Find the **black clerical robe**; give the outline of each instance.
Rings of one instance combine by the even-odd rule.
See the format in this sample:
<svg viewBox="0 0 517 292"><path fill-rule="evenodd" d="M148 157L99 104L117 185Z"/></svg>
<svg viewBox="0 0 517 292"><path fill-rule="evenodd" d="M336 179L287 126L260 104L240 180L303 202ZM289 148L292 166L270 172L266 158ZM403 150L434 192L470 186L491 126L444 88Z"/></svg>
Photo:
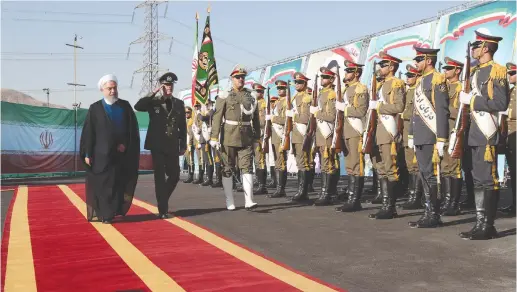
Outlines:
<svg viewBox="0 0 517 292"><path fill-rule="evenodd" d="M106 104L104 100L97 101L90 106L84 123L80 141L80 153L81 159L85 166L87 174L86 179L87 220L92 220L95 216L100 220L110 220L116 215L125 215L131 206L138 177L140 146L139 130L136 116L131 106L127 101L119 99L111 106ZM122 144L126 147L124 152L119 152L117 148ZM84 157L89 157L91 166L86 165ZM112 111L112 107L118 109Z"/></svg>

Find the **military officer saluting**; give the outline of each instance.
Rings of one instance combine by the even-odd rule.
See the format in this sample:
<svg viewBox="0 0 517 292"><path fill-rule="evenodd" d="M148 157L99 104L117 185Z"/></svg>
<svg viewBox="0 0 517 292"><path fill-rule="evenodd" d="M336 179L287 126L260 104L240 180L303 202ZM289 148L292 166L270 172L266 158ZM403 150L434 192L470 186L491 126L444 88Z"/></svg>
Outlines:
<svg viewBox="0 0 517 292"><path fill-rule="evenodd" d="M226 201L227 210L234 210L233 185L232 175L235 174L237 164L241 172L245 202L245 207L248 211L258 206L253 200L253 146L259 138L260 132L259 110L254 95L251 90L244 88L244 82L247 71L238 64L232 71L230 75L232 79L232 88L228 91L222 91L216 103L216 110L213 116L213 120L210 143L213 148L220 149L224 167L222 180ZM222 142L219 137L223 138Z"/></svg>
<svg viewBox="0 0 517 292"><path fill-rule="evenodd" d="M431 49L414 47L417 53L415 60L417 69L422 73L422 76L417 82L414 98L414 113L412 121L410 125L408 147L415 147L415 151L422 180L425 199L425 209L424 214L417 222L409 222L409 225L414 228L433 228L441 225L440 212L440 204L438 195L437 178L439 175L438 170L440 166L440 160L444 153L449 134L449 99L447 88L446 80L443 74L438 73L435 69L438 49Z"/></svg>
<svg viewBox="0 0 517 292"><path fill-rule="evenodd" d="M405 109L401 117L404 122L404 128L403 132L404 142L405 159L409 175L409 184L408 188L409 198L407 202L401 206L406 210L413 210L422 208L421 202L422 192L422 182L420 178L415 153L413 147L408 147L408 138L411 118L412 118L414 110L414 96L417 78L421 76L420 72L413 66L408 64L406 67L407 72L405 74L407 78L406 81L406 102Z"/></svg>
<svg viewBox="0 0 517 292"><path fill-rule="evenodd" d="M294 151L291 151L294 153L298 170L298 178L299 186L297 194L292 197L291 201L308 201L308 188L310 172L310 161L311 153L307 153L303 151L303 141L306 134L310 116L310 109L311 97L307 92L307 83L310 79L300 72L296 72L294 75L295 88L297 92L292 101L293 110L289 111L288 115L292 116L294 125L291 138L291 143Z"/></svg>
<svg viewBox="0 0 517 292"><path fill-rule="evenodd" d="M362 209L361 202L360 203L364 185L364 155L361 150L362 146L362 137L364 130L363 120L367 112L369 100L367 87L359 81L363 71L363 65L349 61L345 61L345 75L343 79L345 86L343 97L344 103L336 102L336 109L344 112L344 118L343 137L345 137L345 145L349 151L345 159L348 179L348 200L343 206L336 208L337 211L346 212L358 211Z"/></svg>
<svg viewBox="0 0 517 292"><path fill-rule="evenodd" d="M332 86L336 76L337 71L337 67L327 68L329 67L320 67L321 85L321 89L318 96L318 106L310 106L310 113L314 115L317 121L316 142L316 146L319 152L322 180L322 186L319 198L315 202L315 206L331 205L331 198L337 194L337 185L340 176L339 169L339 156L332 148L332 143L334 131L336 112L336 93Z"/></svg>
<svg viewBox="0 0 517 292"><path fill-rule="evenodd" d="M516 135L517 125L516 106L517 102L515 85L516 83L516 65L513 63L507 63L506 66L509 83L513 85L510 91L510 103L508 108L505 114L507 118L508 130L506 141L506 150L505 154L508 165L510 171L512 195L513 200L510 206L501 210L502 212L510 214L515 216L516 210L516 193L515 168L516 158L515 154L516 148Z"/></svg>
<svg viewBox="0 0 517 292"><path fill-rule="evenodd" d="M287 180L287 152L281 149L285 129L287 105L286 94L286 90L288 85L286 81L278 80L275 83L278 92L279 98L275 104L275 108L271 116L266 116L266 120L271 120L272 124L272 136L271 140L273 153L276 155L275 167L278 180L276 192L268 197L273 198L283 197L286 196L285 187Z"/></svg>
<svg viewBox="0 0 517 292"><path fill-rule="evenodd" d="M442 186L442 193L444 193L444 201L442 207L442 214L445 216L454 216L459 214L459 202L463 183L462 174L462 166L461 159L452 158L448 151L445 151L441 162ZM459 79L463 68L464 64L451 58L447 57L445 59L445 65L441 67L445 71L444 74L447 80L449 101L449 110L450 114L449 121L449 132L454 128L460 105L459 98L459 94L462 90L462 85Z"/></svg>
<svg viewBox="0 0 517 292"><path fill-rule="evenodd" d="M471 84L471 93L460 92L460 102L470 107L471 114L470 127L468 135L468 143L472 159L472 172L474 179L474 187L476 207L476 223L471 231L459 233L462 238L474 240L484 240L494 238L498 235L494 225L499 197L499 185L497 169L497 158L496 147L499 137L499 131L498 118L499 112L505 111L508 107L508 86L506 68L494 62L493 57L498 48L498 44L502 37L494 36L486 29L482 28L475 31L476 39L471 48L472 57L479 61L479 65L472 69Z"/></svg>
<svg viewBox="0 0 517 292"><path fill-rule="evenodd" d="M368 215L372 219L391 219L397 216L395 205L397 193L397 187L399 184L399 171L397 165L397 154L402 142L402 134L398 126L399 114L404 111L405 103L405 99L404 82L400 79L396 78L395 74L402 60L381 51L379 55L382 60L378 63L380 67L380 74L384 78L378 93L380 99L369 102L369 109L373 110L377 110L379 117L376 132L376 142L377 146L373 158L380 183L380 188L382 199L382 207L377 213Z"/></svg>
<svg viewBox="0 0 517 292"><path fill-rule="evenodd" d="M194 157L194 153L195 149L194 144L194 139L192 130L192 126L194 121L192 114L192 108L186 105L185 110L187 129L187 148L184 155L184 159L186 160L188 167L188 177L182 183L192 183L194 180L194 170L195 166Z"/></svg>
<svg viewBox="0 0 517 292"><path fill-rule="evenodd" d="M154 171L155 190L160 218L168 218L168 201L172 193L176 187L180 177L179 156L183 155L187 146L187 132L185 110L185 106L183 101L173 97L172 92L173 92L174 84L178 79L174 73L168 72L159 79L161 86L138 101L134 107L137 111L148 112L150 120L145 143L144 148L151 151Z"/></svg>
<svg viewBox="0 0 517 292"><path fill-rule="evenodd" d="M259 113L260 127L260 135L259 139L254 146L255 154L254 152L256 174L258 181L258 187L254 191L255 194L267 194L266 178L267 178L265 153L262 152L263 147L268 147L268 145L261 145L263 139L265 127L266 120L265 119L267 104L264 95L265 87L258 83L254 83L252 87L256 94L257 100L256 100Z"/></svg>

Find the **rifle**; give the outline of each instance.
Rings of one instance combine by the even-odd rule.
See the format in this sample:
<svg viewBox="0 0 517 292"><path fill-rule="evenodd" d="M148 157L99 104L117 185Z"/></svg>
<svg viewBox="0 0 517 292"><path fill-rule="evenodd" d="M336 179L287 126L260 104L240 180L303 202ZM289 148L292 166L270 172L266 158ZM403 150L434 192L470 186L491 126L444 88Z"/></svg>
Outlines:
<svg viewBox="0 0 517 292"><path fill-rule="evenodd" d="M343 142L345 138L343 134L344 120L344 114L342 111L336 110L335 125L333 138L332 142L331 149L335 150L336 153L338 153L345 148ZM337 101L343 102L343 96L341 90L341 82L340 77L339 66L337 66L337 72L336 76L337 80Z"/></svg>
<svg viewBox="0 0 517 292"><path fill-rule="evenodd" d="M378 118L376 109L370 109L368 112L368 117L366 126L366 130L363 134L363 139L362 152L366 154L372 154L373 150L373 141L374 141ZM377 100L377 84L376 67L377 63L374 61L373 68L373 73L371 87L371 100Z"/></svg>
<svg viewBox="0 0 517 292"><path fill-rule="evenodd" d="M270 120L267 120L266 123L265 128L262 145L262 152L266 154L267 153L269 153L269 143L272 133L272 125ZM268 86L267 91L267 108L266 113L268 116L271 115L271 111L270 92L269 94L270 89Z"/></svg>
<svg viewBox="0 0 517 292"><path fill-rule="evenodd" d="M311 116L309 120L308 129L309 129L303 140L303 144L302 148L304 152L309 153L310 153L315 135L316 134L317 124L316 117L315 119L314 114L311 114ZM312 95L312 101L311 106L317 106L317 100L318 96L317 83L318 75L316 74L314 79L314 83Z"/></svg>
<svg viewBox="0 0 517 292"><path fill-rule="evenodd" d="M458 159L462 158L463 154L464 142L464 132L468 125L468 107L461 103L456 120L455 125L450 137L448 152L452 158ZM471 89L470 78L471 63L470 52L471 43L468 41L466 54L466 58L462 74L463 76L463 91L466 93L470 93Z"/></svg>
<svg viewBox="0 0 517 292"><path fill-rule="evenodd" d="M286 116L286 120L284 126L284 136L282 140L281 150L285 151L290 150L290 135L292 131L293 127L293 122L292 117L290 117ZM287 82L287 86L286 90L287 90L286 100L287 104L287 109L285 110L292 110L290 87L291 83L289 79Z"/></svg>

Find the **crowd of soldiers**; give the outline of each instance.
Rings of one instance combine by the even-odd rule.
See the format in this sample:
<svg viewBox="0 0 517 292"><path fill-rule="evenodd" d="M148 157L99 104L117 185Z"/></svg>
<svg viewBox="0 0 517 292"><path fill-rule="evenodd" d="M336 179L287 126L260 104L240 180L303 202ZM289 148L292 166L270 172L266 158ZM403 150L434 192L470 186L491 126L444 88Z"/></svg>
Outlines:
<svg viewBox="0 0 517 292"><path fill-rule="evenodd" d="M253 194L268 194L270 188L276 189L269 198L288 197L289 202L306 204L309 200L308 193L314 191L315 157L319 158L321 170L321 190L313 205L320 206L331 205L335 198L345 198L343 205L336 208L337 212L353 212L362 210L361 200L364 190L365 154L373 161L374 203L383 204L378 211L368 215L372 219L392 219L398 216L395 204L397 198L407 195L409 199L401 207L406 210L425 209L424 214L417 220L408 224L414 228L434 228L442 225L441 216L457 216L462 208L476 207L476 222L472 230L459 234L462 238L474 240L495 238L497 234L494 224L499 198L499 183L497 171L497 154L506 154L512 181L513 204L503 211L515 215L515 133L516 129L515 88L509 89L509 83L515 85L515 64L498 65L493 59L502 38L492 35L485 29L475 31L476 38L470 48L470 53L477 62L469 72L464 72L465 63L446 56L442 74L436 70L438 49L416 47L415 65L406 65L405 81L395 76L403 60L382 51L374 76L377 87L373 91L360 82L364 65L349 61L344 62L344 78L339 80L339 69L334 62L319 69L320 87L315 100L308 83L311 79L298 71L293 76L296 94L291 97L289 88L292 83L279 80L275 82L278 95L269 97L270 111L265 96L266 87L256 83L249 90L243 86L247 70L237 65L231 73L232 88L219 94L214 104L210 101L205 105L195 104L194 109L186 107L188 147L185 156L188 166L188 178L183 182L224 189L227 209L234 210L233 191L244 191L245 208L251 210L258 206L253 200ZM289 153L295 155L299 190L289 197L285 190L288 175L287 160ZM340 152L346 156L347 189L344 197L337 188L340 177ZM311 123L316 123L315 137L309 150L303 145L310 133ZM451 133L464 136L463 145L453 145ZM460 204L460 197L464 182L467 190L467 199ZM463 132L457 132L460 119L467 122ZM470 80L470 88L463 88L462 79ZM266 183L268 163L271 182ZM199 167L198 176L194 179L194 166ZM253 189L253 171L256 175L256 188ZM373 139L373 145L370 151L365 150ZM461 155L453 155L459 146ZM340 82L344 83L344 89L339 92ZM505 133L502 125L507 122L508 127ZM373 135L369 137L369 129L373 127ZM338 135L342 141L335 142Z"/></svg>

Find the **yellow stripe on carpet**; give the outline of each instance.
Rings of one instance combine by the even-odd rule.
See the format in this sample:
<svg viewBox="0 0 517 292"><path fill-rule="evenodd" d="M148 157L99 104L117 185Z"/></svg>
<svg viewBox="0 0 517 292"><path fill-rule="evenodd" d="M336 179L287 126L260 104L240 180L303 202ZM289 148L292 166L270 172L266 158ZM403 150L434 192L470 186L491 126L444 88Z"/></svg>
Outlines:
<svg viewBox="0 0 517 292"><path fill-rule="evenodd" d="M10 230L8 246L8 251L6 263L5 280L4 291L21 291L28 292L37 291L33 258L28 217L28 186L19 186L18 190L12 210L10 225Z"/></svg>
<svg viewBox="0 0 517 292"><path fill-rule="evenodd" d="M331 288L303 276L266 259L224 239L206 230L184 220L177 218L170 218L165 220L177 226L225 252L254 267L259 270L292 286L303 291L336 291ZM132 203L153 213L158 213L157 207L134 198Z"/></svg>
<svg viewBox="0 0 517 292"><path fill-rule="evenodd" d="M92 225L108 243L122 259L135 273L152 291L186 291L164 272L154 264L141 252L132 244L114 227L110 224L103 224L99 222L91 222ZM78 210L82 213L86 221L86 204L79 196L66 185L59 185L59 187Z"/></svg>

